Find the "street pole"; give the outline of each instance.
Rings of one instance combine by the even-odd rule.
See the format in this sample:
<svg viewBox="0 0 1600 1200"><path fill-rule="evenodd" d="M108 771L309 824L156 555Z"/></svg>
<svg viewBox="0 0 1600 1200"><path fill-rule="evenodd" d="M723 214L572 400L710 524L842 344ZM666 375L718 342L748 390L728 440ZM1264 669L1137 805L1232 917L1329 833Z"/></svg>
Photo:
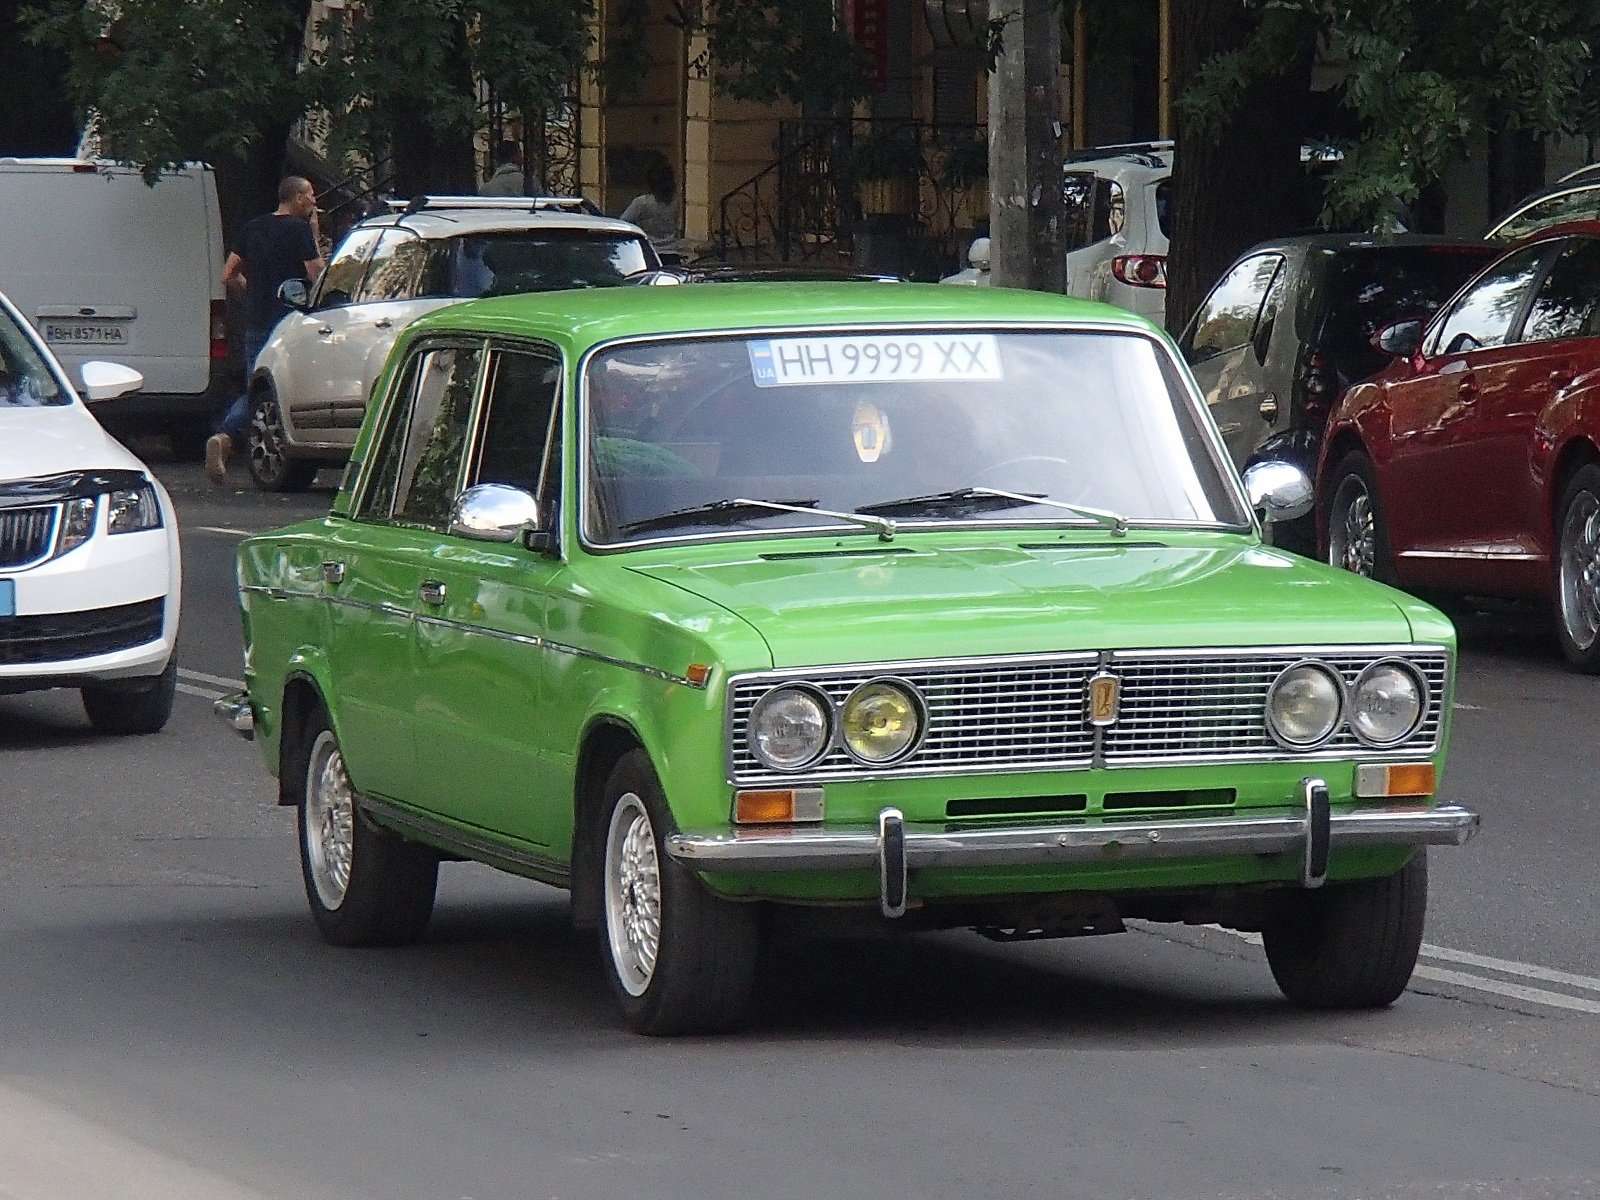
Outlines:
<svg viewBox="0 0 1600 1200"><path fill-rule="evenodd" d="M989 78L989 153L991 196L991 274L992 284L1057 292L1064 290L1061 179L1062 175L1059 74L1061 54L1061 7L1058 0L1014 0L1003 29L1002 51Z"/></svg>

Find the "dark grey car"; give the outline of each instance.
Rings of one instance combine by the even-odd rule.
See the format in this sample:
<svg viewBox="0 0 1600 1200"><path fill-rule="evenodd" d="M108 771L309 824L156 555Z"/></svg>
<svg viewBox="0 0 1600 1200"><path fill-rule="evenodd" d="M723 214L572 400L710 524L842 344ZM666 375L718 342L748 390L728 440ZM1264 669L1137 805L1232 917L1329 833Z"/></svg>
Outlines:
<svg viewBox="0 0 1600 1200"><path fill-rule="evenodd" d="M1214 285L1179 341L1238 468L1267 458L1292 462L1313 474L1326 418L1342 389L1378 371L1389 359L1369 343L1375 331L1394 320L1429 317L1501 248L1485 243L1422 235L1328 234L1293 237L1257 245L1241 255ZM1274 541L1304 553L1314 553L1314 525L1305 519L1274 526Z"/></svg>

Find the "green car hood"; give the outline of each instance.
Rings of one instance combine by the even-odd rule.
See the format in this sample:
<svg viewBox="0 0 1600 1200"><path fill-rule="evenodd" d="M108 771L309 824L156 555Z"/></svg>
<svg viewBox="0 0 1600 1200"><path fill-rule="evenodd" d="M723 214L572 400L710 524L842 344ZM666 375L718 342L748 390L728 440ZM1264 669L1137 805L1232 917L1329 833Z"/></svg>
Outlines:
<svg viewBox="0 0 1600 1200"><path fill-rule="evenodd" d="M1221 545L1165 545L1153 542L1052 543L914 548L737 551L695 563L639 564L631 568L743 616L768 642L776 667L1093 649L1411 642L1413 635L1398 594L1357 576L1230 536Z"/></svg>

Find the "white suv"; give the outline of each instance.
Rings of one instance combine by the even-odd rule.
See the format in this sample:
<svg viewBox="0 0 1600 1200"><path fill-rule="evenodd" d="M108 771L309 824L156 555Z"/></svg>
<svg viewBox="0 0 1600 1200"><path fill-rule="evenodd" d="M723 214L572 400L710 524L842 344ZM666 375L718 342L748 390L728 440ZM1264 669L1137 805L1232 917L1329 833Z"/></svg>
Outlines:
<svg viewBox="0 0 1600 1200"><path fill-rule="evenodd" d="M1164 317L1172 144L1168 141L1098 147L1068 155L1063 161L1063 193L1065 205L1066 294L1116 304L1161 323ZM978 239L969 255L970 266L941 282L984 286L989 283L987 239Z"/></svg>
<svg viewBox="0 0 1600 1200"><path fill-rule="evenodd" d="M290 280L279 294L295 311L281 319L255 362L249 386L252 404L246 454L252 479L264 490L301 490L309 486L319 466L344 462L353 446L374 383L400 330L426 313L467 298L621 284L632 274L661 267L659 257L639 227L603 216L586 200L573 197L506 198L420 197L387 214L360 222L343 240L313 289Z"/></svg>

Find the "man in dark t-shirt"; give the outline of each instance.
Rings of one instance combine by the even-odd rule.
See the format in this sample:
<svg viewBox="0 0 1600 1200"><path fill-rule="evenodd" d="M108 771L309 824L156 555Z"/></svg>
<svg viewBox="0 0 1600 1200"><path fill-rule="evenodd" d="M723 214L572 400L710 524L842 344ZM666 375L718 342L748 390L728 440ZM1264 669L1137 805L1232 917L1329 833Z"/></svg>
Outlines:
<svg viewBox="0 0 1600 1200"><path fill-rule="evenodd" d="M235 294L243 294L246 307L244 358L247 381L255 359L280 318L289 311L276 295L281 284L290 278L313 282L323 268L316 232L316 201L312 185L303 177L289 176L278 185L279 206L274 212L251 219L242 227L223 267L222 284ZM246 391L234 400L219 421L206 447L206 472L218 484L225 480L227 463L234 450L243 443L250 416L248 381Z"/></svg>

